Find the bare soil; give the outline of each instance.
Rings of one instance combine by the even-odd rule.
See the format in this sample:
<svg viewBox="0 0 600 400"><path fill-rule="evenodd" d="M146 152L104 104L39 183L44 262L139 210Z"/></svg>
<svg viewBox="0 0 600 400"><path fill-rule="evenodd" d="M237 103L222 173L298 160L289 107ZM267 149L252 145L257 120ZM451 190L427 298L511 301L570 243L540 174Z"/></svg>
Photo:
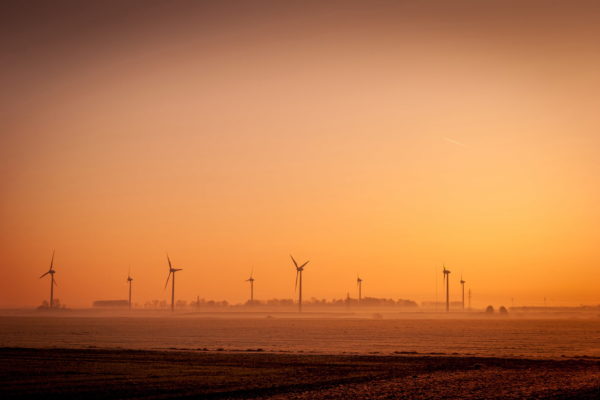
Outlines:
<svg viewBox="0 0 600 400"><path fill-rule="evenodd" d="M166 399L181 398L228 399L458 399L600 399L600 361L593 359L576 359L554 360L400 354L393 356L361 355L315 355L270 353L253 350L234 352L210 351L141 351L131 350L2 348L0 352L0 392L2 399L22 398L101 399Z"/></svg>

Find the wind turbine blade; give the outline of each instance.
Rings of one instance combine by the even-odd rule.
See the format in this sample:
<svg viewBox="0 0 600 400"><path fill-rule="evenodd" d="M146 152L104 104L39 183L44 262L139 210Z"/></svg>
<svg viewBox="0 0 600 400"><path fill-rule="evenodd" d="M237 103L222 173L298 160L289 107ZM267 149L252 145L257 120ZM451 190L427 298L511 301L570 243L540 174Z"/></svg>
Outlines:
<svg viewBox="0 0 600 400"><path fill-rule="evenodd" d="M301 269L302 268L310 262L308 261L306 262L299 267Z"/></svg>
<svg viewBox="0 0 600 400"><path fill-rule="evenodd" d="M53 250L51 261L50 265L50 269L51 271L53 267L53 263L55 252L55 250Z"/></svg>
<svg viewBox="0 0 600 400"><path fill-rule="evenodd" d="M170 269L168 276L168 277L165 284L165 288L166 290L170 277L172 272L171 271Z"/></svg>
<svg viewBox="0 0 600 400"><path fill-rule="evenodd" d="M297 271L295 283L295 291L297 290L298 282L298 276L300 272L299 271L298 269Z"/></svg>
<svg viewBox="0 0 600 400"><path fill-rule="evenodd" d="M49 271L40 276L40 279L47 275L48 273L49 275Z"/></svg>
<svg viewBox="0 0 600 400"><path fill-rule="evenodd" d="M298 268L298 265L296 261L291 254L290 256L296 268Z"/></svg>
<svg viewBox="0 0 600 400"><path fill-rule="evenodd" d="M55 281L57 280L53 280L54 285L57 286L58 286L57 282Z"/></svg>
<svg viewBox="0 0 600 400"><path fill-rule="evenodd" d="M169 268L170 269L172 269L172 265L168 254L167 252L167 257Z"/></svg>

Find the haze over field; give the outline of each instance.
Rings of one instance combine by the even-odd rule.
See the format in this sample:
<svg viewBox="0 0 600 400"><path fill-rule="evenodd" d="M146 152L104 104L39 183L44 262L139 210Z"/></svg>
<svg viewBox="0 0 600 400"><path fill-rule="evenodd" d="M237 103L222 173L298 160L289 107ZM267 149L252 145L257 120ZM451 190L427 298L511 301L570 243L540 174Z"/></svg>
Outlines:
<svg viewBox="0 0 600 400"><path fill-rule="evenodd" d="M195 314L169 318L133 313L134 317L126 316L96 318L92 315L76 317L70 315L47 318L35 314L16 316L1 316L0 321L0 348L31 348L58 347L72 349L98 348L119 349L201 351L244 351L249 349L280 353L377 354L388 355L411 354L546 358L582 357L600 359L600 319L564 319L488 318L450 319L432 318L408 319L404 318L377 320L368 317L352 315L327 317L280 315L270 318L244 318L245 314L215 317L210 314Z"/></svg>
<svg viewBox="0 0 600 400"><path fill-rule="evenodd" d="M4 3L0 6L0 248L1 260L0 307L38 306L48 295L48 280L37 278L47 270L52 250L56 249L56 297L71 307L88 307L96 299L126 299L128 266L133 275L135 302L171 298L164 286L167 275L166 250L177 268L177 299L203 298L242 302L248 298L247 278L254 267L255 299L292 298L295 272L288 255L310 261L303 274L305 299L355 297L357 272L364 279L363 296L434 301L436 278L441 302L441 263L451 269L451 301L458 301L461 272L474 292L473 305L544 305L599 304L600 147L599 6L594 2L500 1L346 2L171 2L139 1Z"/></svg>

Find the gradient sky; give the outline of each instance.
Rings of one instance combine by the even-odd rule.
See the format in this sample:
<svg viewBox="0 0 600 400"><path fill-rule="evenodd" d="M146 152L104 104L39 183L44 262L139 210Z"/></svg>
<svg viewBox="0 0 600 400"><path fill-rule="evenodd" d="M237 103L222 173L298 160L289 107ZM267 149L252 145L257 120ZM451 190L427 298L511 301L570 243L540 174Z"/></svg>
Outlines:
<svg viewBox="0 0 600 400"><path fill-rule="evenodd" d="M305 270L305 297L338 298L355 293L356 273L362 274L366 296L433 300L443 261L452 272L452 294L456 301L461 272L473 291L474 305L542 304L545 296L551 306L600 303L600 130L600 8L596 2L506 1L425 1L365 2L223 1L144 1L3 2L0 10L0 248L1 260L0 307L35 306L48 297L48 281L37 277L47 270L52 249L56 249L57 298L71 306L89 306L94 299L126 299L128 266L134 277L134 301L167 299L165 250L179 268L177 298L245 300L249 292L245 280L254 266L257 298L291 298L295 273L287 254L312 261Z"/></svg>

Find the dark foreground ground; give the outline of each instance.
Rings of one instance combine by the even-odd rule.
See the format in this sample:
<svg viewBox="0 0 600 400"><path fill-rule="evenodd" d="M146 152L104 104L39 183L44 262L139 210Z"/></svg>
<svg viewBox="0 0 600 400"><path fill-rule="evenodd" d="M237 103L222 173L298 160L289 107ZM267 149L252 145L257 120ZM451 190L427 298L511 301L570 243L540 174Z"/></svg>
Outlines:
<svg viewBox="0 0 600 400"><path fill-rule="evenodd" d="M204 352L49 349L0 348L0 398L5 399L14 398L107 399L141 398L150 399L185 398L220 399L237 398L269 399L492 399L600 399L600 360L536 360L416 355L376 356L276 354L257 352Z"/></svg>

